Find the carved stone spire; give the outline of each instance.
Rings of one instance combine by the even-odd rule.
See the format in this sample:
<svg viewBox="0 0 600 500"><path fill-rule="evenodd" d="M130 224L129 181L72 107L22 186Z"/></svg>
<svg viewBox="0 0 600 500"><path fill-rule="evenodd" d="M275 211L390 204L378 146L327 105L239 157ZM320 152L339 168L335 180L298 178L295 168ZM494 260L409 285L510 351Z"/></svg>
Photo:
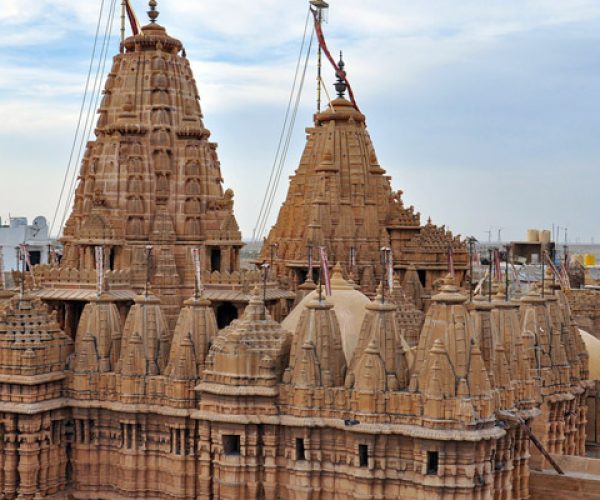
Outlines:
<svg viewBox="0 0 600 500"><path fill-rule="evenodd" d="M308 268L306 249L309 243L326 246L328 255L343 263L353 262L352 267L363 291L373 292L376 277L381 276L383 272L379 249L383 240L392 242L393 253L406 262L393 262L405 270L412 261L427 275L432 275L431 264L445 258L449 244L454 249L457 269L466 269L466 251L464 245L445 230L432 225L422 227L420 215L411 207L404 207L401 191L392 191L390 180L380 164L366 126L366 117L347 100L339 97L332 101L327 109L316 114L314 126L307 129L307 142L298 168L291 178L286 199L262 249L261 260L269 260L270 245L277 244L281 258L276 273L301 283ZM340 97L344 95L346 85L341 78L336 84ZM431 276L427 283L434 282ZM406 253L410 244L410 254Z"/></svg>
<svg viewBox="0 0 600 500"><path fill-rule="evenodd" d="M206 360L206 368L203 375L204 387L208 384L217 384L231 386L255 386L272 387L281 381L282 374L288 359L291 340L291 335L269 316L262 299L260 289L255 286L249 303L242 317L220 332L213 342Z"/></svg>
<svg viewBox="0 0 600 500"><path fill-rule="evenodd" d="M75 346L75 371L89 371L108 372L114 370L120 356L121 340L122 335L121 328L121 322L118 310L110 295L105 294L91 300L84 308L77 330ZM83 352L83 345L92 346L86 343L92 339L94 350L88 349L85 353L87 364L79 359ZM92 355L98 358L94 360L90 359Z"/></svg>
<svg viewBox="0 0 600 500"><path fill-rule="evenodd" d="M367 312L363 321L357 346L349 366L348 375L346 379L346 385L350 387L357 387L362 383L360 371L365 369L365 363L367 358L371 359L370 365L374 366L373 356L374 352L381 359L383 368L381 381L371 382L384 390L390 390L394 391L406 389L409 382L407 353L408 345L402 336L396 320L396 306L392 303L382 303L377 296L372 303L366 306ZM379 371L371 371L371 376L375 376Z"/></svg>
<svg viewBox="0 0 600 500"><path fill-rule="evenodd" d="M285 381L294 384L301 384L309 381L317 386L332 387L343 386L346 370L346 365L339 325L331 304L315 300L308 303L298 322L290 355L289 370L286 374ZM312 348L313 354L308 352Z"/></svg>
<svg viewBox="0 0 600 500"><path fill-rule="evenodd" d="M81 278L96 269L91 240L101 242L105 252L105 265L118 280L118 286L141 294L146 282L145 246L154 245L153 292L157 294L171 327L175 324L179 306L193 293L195 281L189 252L203 241L212 242L200 259L202 272L211 271L211 254L222 256L222 271L230 273L239 271L239 250L243 244L233 215L232 192L224 189L217 148L204 124L198 91L189 60L181 56L182 44L156 22L158 15L156 0L150 0L148 13L151 22L138 34L124 39L122 53L116 55L104 88L94 140L89 142L80 169L74 207L63 232L64 256L61 262L61 272L77 269L80 276L68 281L69 288L90 286Z"/></svg>
<svg viewBox="0 0 600 500"><path fill-rule="evenodd" d="M171 375L180 361L182 356L189 357L188 349L190 344L194 360L193 373L199 377L205 366L205 360L212 342L217 335L218 330L215 316L210 301L201 297L197 299L193 298L186 301L180 313L174 333L168 365L165 371L165 375ZM185 366L189 366L186 361ZM181 367L177 369L181 371Z"/></svg>
<svg viewBox="0 0 600 500"><path fill-rule="evenodd" d="M167 364L170 341L169 331L161 309L159 299L152 295L136 297L135 304L130 311L125 324L120 360L117 365L116 371L126 373L131 355L135 356L135 375L155 375L162 374ZM143 353L142 359L137 359L139 352Z"/></svg>

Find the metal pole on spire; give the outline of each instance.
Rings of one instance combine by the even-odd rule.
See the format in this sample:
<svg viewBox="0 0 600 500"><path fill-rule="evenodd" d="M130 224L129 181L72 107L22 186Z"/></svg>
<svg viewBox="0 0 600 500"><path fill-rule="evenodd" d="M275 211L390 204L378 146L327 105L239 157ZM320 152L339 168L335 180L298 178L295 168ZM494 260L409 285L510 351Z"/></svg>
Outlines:
<svg viewBox="0 0 600 500"><path fill-rule="evenodd" d="M121 43L123 43L125 39L125 33L126 13L126 0L122 0L121 3L121 26L120 30L121 36Z"/></svg>
<svg viewBox="0 0 600 500"><path fill-rule="evenodd" d="M320 112L321 108L321 100L322 78L322 49L320 45L317 54L317 112ZM317 11L317 20L320 26L323 21L323 10L329 9L329 4L323 0L311 0L310 3Z"/></svg>

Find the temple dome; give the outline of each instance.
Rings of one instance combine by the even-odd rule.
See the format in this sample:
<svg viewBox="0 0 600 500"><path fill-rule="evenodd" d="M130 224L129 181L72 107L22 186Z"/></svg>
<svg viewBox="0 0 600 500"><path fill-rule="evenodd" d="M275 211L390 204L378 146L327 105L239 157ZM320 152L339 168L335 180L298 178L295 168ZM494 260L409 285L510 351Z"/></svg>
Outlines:
<svg viewBox="0 0 600 500"><path fill-rule="evenodd" d="M334 268L331 279L332 295L327 297L327 302L334 306L333 310L336 315L341 331L343 349L347 364L351 360L359 338L361 326L366 312L365 306L371 302L368 297L354 287L342 277L341 268L338 263ZM308 294L290 313L282 323L283 328L289 331L294 332L300 319L301 314L309 303L319 299L318 289ZM326 295L323 288L323 295Z"/></svg>
<svg viewBox="0 0 600 500"><path fill-rule="evenodd" d="M589 355L589 380L600 380L600 340L584 330L580 329L579 330L581 337L585 344L586 349Z"/></svg>

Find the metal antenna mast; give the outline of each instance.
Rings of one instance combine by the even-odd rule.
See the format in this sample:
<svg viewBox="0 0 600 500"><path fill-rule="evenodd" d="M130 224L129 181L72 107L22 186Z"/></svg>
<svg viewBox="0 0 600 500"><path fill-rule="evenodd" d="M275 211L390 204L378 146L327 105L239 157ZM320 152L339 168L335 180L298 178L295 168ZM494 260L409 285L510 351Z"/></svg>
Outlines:
<svg viewBox="0 0 600 500"><path fill-rule="evenodd" d="M319 44L317 55L317 112L320 112L321 108L322 72L322 50ZM329 4L323 0L311 0L310 4L316 9L317 13L318 24L322 24L323 20L323 11L329 9Z"/></svg>

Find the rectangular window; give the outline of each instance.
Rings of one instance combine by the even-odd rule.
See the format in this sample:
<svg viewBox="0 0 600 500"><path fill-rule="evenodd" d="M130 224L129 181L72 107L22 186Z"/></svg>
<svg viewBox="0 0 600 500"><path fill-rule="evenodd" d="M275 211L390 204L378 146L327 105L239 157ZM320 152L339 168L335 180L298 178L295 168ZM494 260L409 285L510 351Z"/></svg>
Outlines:
<svg viewBox="0 0 600 500"><path fill-rule="evenodd" d="M364 444L359 444L358 448L359 460L359 466L362 467L368 467L368 445Z"/></svg>
<svg viewBox="0 0 600 500"><path fill-rule="evenodd" d="M439 455L437 451L427 451L427 475L437 475L438 471Z"/></svg>
<svg viewBox="0 0 600 500"><path fill-rule="evenodd" d="M240 442L240 435L223 435L223 450L226 455L240 455L240 449L241 451Z"/></svg>
<svg viewBox="0 0 600 500"><path fill-rule="evenodd" d="M302 438L296 438L296 460L298 461L307 459L305 457L305 448L304 439Z"/></svg>

